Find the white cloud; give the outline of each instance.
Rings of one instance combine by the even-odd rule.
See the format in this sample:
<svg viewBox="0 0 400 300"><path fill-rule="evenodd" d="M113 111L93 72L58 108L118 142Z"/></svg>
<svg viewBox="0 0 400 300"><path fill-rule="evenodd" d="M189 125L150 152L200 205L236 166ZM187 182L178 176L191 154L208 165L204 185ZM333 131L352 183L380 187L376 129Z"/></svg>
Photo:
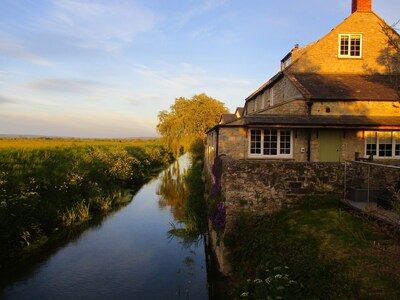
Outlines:
<svg viewBox="0 0 400 300"><path fill-rule="evenodd" d="M197 16L200 16L218 7L225 5L228 1L229 0L203 0L205 1L201 1L201 3L195 6L180 16L180 21L179 23L181 26L187 23Z"/></svg>
<svg viewBox="0 0 400 300"><path fill-rule="evenodd" d="M204 69L185 63L186 64L168 65L165 64L157 69L142 65L137 66L136 72L142 77L145 78L148 85L155 87L160 94L161 99L169 97L170 101L175 98L180 96L189 97L199 93L204 92L208 95L226 102L226 106L237 106L242 104L244 98L248 95L251 84L249 80L233 78L226 78L214 76L210 76ZM238 98L241 94L243 98Z"/></svg>
<svg viewBox="0 0 400 300"><path fill-rule="evenodd" d="M68 38L75 47L100 49L108 51L117 51L126 44L132 42L134 38L138 33L147 31L152 29L155 23L155 15L149 10L138 6L127 0L113 1L93 1L85 0L81 1L75 0L53 0L53 8L45 21L51 30Z"/></svg>
<svg viewBox="0 0 400 300"><path fill-rule="evenodd" d="M24 45L20 42L16 42L9 39L3 35L4 36L0 36L0 54L2 54L20 60L26 61L34 64L43 65L47 65L48 61L42 57L35 54Z"/></svg>
<svg viewBox="0 0 400 300"><path fill-rule="evenodd" d="M0 104L3 104L16 103L20 102L20 100L16 98L2 95L0 95Z"/></svg>
<svg viewBox="0 0 400 300"><path fill-rule="evenodd" d="M45 91L73 93L88 93L92 92L101 88L107 87L107 84L93 81L86 80L64 79L50 78L48 79L41 79L35 80L27 84L27 86L35 90L41 91Z"/></svg>

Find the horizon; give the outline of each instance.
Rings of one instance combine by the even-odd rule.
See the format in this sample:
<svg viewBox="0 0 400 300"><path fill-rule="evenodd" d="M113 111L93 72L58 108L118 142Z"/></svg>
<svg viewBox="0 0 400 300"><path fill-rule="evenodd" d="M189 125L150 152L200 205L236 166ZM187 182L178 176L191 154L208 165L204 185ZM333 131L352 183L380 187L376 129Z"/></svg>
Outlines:
<svg viewBox="0 0 400 300"><path fill-rule="evenodd" d="M351 14L351 0L343 0L332 3L312 0L269 3L259 0L244 3L236 0L170 1L119 0L111 2L103 0L26 0L22 1L4 0L0 5L0 135L55 137L63 138L114 139L147 137L159 138L156 128L158 112L169 108L179 96L189 98L196 94L205 93L209 96L224 102L231 112L244 105L244 99L280 70L280 60L298 43L301 47L321 38ZM390 25L399 20L400 2L396 0L373 1L373 10Z"/></svg>

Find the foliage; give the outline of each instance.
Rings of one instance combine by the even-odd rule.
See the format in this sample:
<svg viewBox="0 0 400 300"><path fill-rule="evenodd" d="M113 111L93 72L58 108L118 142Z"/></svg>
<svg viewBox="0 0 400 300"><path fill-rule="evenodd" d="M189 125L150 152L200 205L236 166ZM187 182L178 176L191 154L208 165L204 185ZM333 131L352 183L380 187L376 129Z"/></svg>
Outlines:
<svg viewBox="0 0 400 300"><path fill-rule="evenodd" d="M20 146L13 138L9 147L4 147L6 139L0 141L4 145L0 150L0 242L2 246L0 250L0 260L8 256L13 250L17 250L22 246L26 246L45 235L49 235L60 227L68 227L80 222L88 220L91 214L107 211L116 205L125 187L135 188L145 180L151 176L155 169L165 166L170 162L171 156L157 141L140 142L136 145L131 142L123 143L119 141L111 141L98 145L65 146L70 144L67 140L63 140L58 147L51 139L52 144L42 148L38 147L38 143L47 143L48 140L32 140L33 146L29 147L28 139L22 139Z"/></svg>
<svg viewBox="0 0 400 300"><path fill-rule="evenodd" d="M224 205L223 200L221 189L221 183L222 165L220 157L216 157L212 166L212 172L214 179L214 183L212 187L211 192L208 199L209 215L210 220L211 218L212 225L219 235L224 230L226 223L226 210Z"/></svg>
<svg viewBox="0 0 400 300"><path fill-rule="evenodd" d="M290 275L288 273L289 267L285 266L271 266L268 264L257 274L257 278L253 279L248 279L242 287L243 291L240 295L241 298L252 299L265 299L269 300L282 299L303 299L302 294L302 284L294 280L290 279Z"/></svg>
<svg viewBox="0 0 400 300"><path fill-rule="evenodd" d="M382 30L387 38L386 57L386 64L388 68L388 72L396 74L400 73L400 37L398 33L397 25L399 24L400 20L391 26L386 25L386 24L382 26Z"/></svg>
<svg viewBox="0 0 400 300"><path fill-rule="evenodd" d="M328 197L309 197L302 206L284 210L269 216L253 216L245 213L238 219L233 230L225 237L225 245L230 253L230 260L233 265L233 273L237 281L233 298L237 298L246 291L249 296L256 295L252 299L268 299L268 296L276 297L277 287L264 284L259 287L253 278L265 279L273 275L272 271L274 267L289 267L279 271L282 275L286 274L289 281L279 283L280 291L294 293L289 296L281 296L286 299L396 299L400 294L400 264L398 257L400 250L397 238L374 224L360 218L340 209L336 198ZM290 280L297 282L294 292L287 285ZM249 286L249 277L253 281ZM267 268L270 272L266 273Z"/></svg>
<svg viewBox="0 0 400 300"><path fill-rule="evenodd" d="M175 99L175 103L170 107L170 111L161 111L158 115L159 122L157 126L157 130L164 138L169 149L177 156L179 155L181 147L187 150L196 139L204 139L206 132L218 123L221 114L229 112L223 103L202 93L203 94L195 95L190 99L182 97Z"/></svg>
<svg viewBox="0 0 400 300"><path fill-rule="evenodd" d="M202 234L206 232L207 228L207 209L206 202L204 198L204 183L202 179L203 164L203 160L193 161L190 169L185 177L185 181L187 185L188 189L188 195L185 203L186 213L186 219L185 224L189 231L195 232L198 234Z"/></svg>
<svg viewBox="0 0 400 300"><path fill-rule="evenodd" d="M400 37L398 31L399 31L398 27L400 20L390 26L385 23L382 27L383 32L387 38L387 44L384 52L382 56L382 62L386 65L388 73L393 74L400 74ZM392 83L398 95L400 99L400 84L398 76L392 76ZM396 104L393 105L396 107L400 107L400 101Z"/></svg>

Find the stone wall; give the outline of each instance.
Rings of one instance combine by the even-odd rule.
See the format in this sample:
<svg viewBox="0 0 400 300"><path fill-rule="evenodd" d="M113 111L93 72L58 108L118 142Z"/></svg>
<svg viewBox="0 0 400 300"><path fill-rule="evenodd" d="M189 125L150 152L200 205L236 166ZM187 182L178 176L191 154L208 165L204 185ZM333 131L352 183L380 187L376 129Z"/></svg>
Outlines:
<svg viewBox="0 0 400 300"><path fill-rule="evenodd" d="M221 187L226 207L227 217L227 228L228 230L236 215L241 212L250 212L256 214L266 214L274 212L299 202L305 195L312 194L323 194L330 193L341 194L343 191L344 163L315 163L284 161L264 161L260 160L254 161L235 160L229 157L222 157L222 168Z"/></svg>
<svg viewBox="0 0 400 300"><path fill-rule="evenodd" d="M295 72L339 73L361 73L365 74L372 73L388 73L387 66L383 62L385 58L384 54L387 50L387 38L384 34L382 28L383 23L381 19L373 13L354 13L346 19L322 38L309 46L308 51L304 53L297 62L288 67ZM362 34L362 58L342 58L338 57L339 38L339 34L347 34L350 33L357 33Z"/></svg>
<svg viewBox="0 0 400 300"><path fill-rule="evenodd" d="M389 185L394 185L399 182L400 174L400 169L383 168L382 166L367 166L361 163L353 163L347 164L347 172L345 178L345 164L328 162L306 162L259 160L237 160L227 156L221 156L221 193L226 211L226 223L224 232L217 235L210 225L210 237L219 266L220 271L227 276L231 270L228 250L223 243L224 235L232 229L234 221L241 212L247 212L256 215L267 215L278 211L283 208L299 204L305 195L321 195L332 194L342 197L344 190L344 179L348 188L366 187L368 175L371 181L367 184L372 188L384 189ZM211 170L206 168L205 176L209 192L214 181ZM391 161L391 164L400 165L400 161Z"/></svg>

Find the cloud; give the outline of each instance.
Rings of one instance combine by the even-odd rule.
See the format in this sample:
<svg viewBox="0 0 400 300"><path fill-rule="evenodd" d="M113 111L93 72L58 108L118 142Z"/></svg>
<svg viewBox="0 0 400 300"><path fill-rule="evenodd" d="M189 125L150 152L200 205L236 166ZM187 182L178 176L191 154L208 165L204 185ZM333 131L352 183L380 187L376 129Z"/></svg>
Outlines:
<svg viewBox="0 0 400 300"><path fill-rule="evenodd" d="M18 43L14 41L9 40L4 36L0 36L0 54L1 54L20 60L26 61L34 64L43 65L48 65L48 61L42 57L39 56L33 53L24 45L21 44L23 43Z"/></svg>
<svg viewBox="0 0 400 300"><path fill-rule="evenodd" d="M190 97L196 94L203 92L213 97L224 101L231 100L235 100L234 104L228 103L226 104L236 106L243 101L244 97L248 95L250 88L251 82L245 79L231 78L226 78L215 76L210 76L205 69L188 64L169 65L165 64L157 69L142 65L137 66L136 71L140 76L146 80L147 84L156 87L156 91L160 94L160 99L173 99L177 97Z"/></svg>
<svg viewBox="0 0 400 300"><path fill-rule="evenodd" d="M20 102L20 100L16 98L12 97L4 96L0 95L0 104L11 103L16 103Z"/></svg>
<svg viewBox="0 0 400 300"><path fill-rule="evenodd" d="M46 91L66 93L91 93L99 89L103 89L108 87L108 85L104 83L86 80L64 79L58 79L52 78L54 79L44 79L34 80L26 85L30 88L39 91Z"/></svg>
<svg viewBox="0 0 400 300"><path fill-rule="evenodd" d="M185 63L174 65L167 66L163 69L153 69L143 65L137 66L136 72L142 76L146 77L154 82L154 86L162 86L170 88L179 88L184 89L189 88L191 89L197 86L218 85L233 85L239 87L246 87L251 83L247 80L239 79L229 79L210 76L207 73L204 69Z"/></svg>
<svg viewBox="0 0 400 300"><path fill-rule="evenodd" d="M4 71L0 70L0 82L2 81L6 81L6 80L14 78L16 75L16 73L8 71Z"/></svg>
<svg viewBox="0 0 400 300"><path fill-rule="evenodd" d="M194 18L202 15L218 7L225 5L228 1L229 0L206 0L204 1L190 9L180 16L180 20L179 25L183 25L187 23L193 19Z"/></svg>
<svg viewBox="0 0 400 300"><path fill-rule="evenodd" d="M147 31L152 29L155 23L155 15L149 10L133 4L132 1L124 0L108 2L109 1L67 0L53 0L53 7L50 11L50 15L46 17L45 25L49 26L50 30L60 35L64 36L75 46L83 48L101 49L107 51L117 51L125 45L132 42L135 36L139 33Z"/></svg>

